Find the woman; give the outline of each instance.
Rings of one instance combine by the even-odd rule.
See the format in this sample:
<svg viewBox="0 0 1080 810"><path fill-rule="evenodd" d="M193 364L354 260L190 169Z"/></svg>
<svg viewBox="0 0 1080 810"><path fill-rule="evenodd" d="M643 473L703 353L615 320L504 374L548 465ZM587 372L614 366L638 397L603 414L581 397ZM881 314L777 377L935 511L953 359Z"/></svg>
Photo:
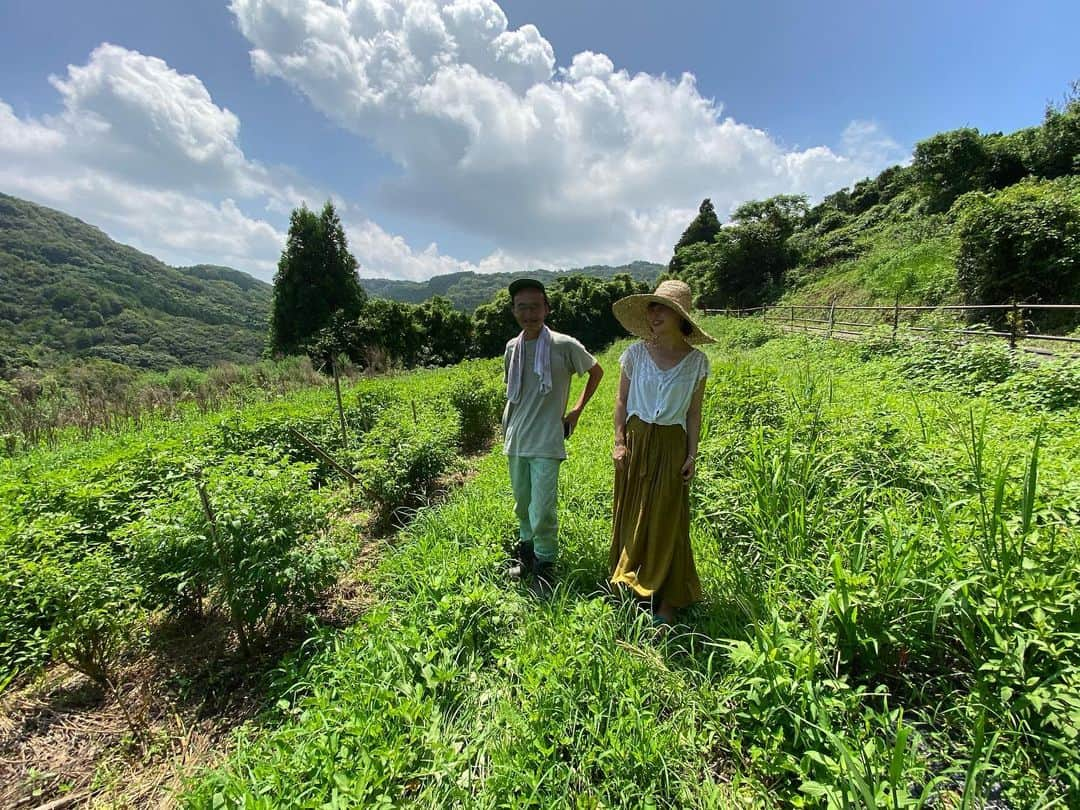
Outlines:
<svg viewBox="0 0 1080 810"><path fill-rule="evenodd" d="M689 538L689 484L694 475L700 428L704 382L709 372L709 359L693 345L716 342L691 319L691 290L683 281L669 280L661 283L652 295L631 295L613 304L614 315L627 330L642 339L625 350L619 361L622 371L615 409L615 445L613 453L616 470L610 567L612 583L629 587L638 597L651 600L655 622L672 624L676 611L702 598Z"/></svg>

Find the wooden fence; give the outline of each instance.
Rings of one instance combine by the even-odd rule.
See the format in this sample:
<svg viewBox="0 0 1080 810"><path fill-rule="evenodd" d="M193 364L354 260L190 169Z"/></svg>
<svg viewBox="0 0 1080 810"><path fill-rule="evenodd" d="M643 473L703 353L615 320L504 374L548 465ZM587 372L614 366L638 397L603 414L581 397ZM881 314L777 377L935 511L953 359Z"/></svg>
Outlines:
<svg viewBox="0 0 1080 810"><path fill-rule="evenodd" d="M1043 356L1080 358L1080 337L1044 333L1038 329L1034 319L1041 313L1080 312L1080 304L1022 304L915 306L901 306L898 302L891 306L794 305L775 305L741 309L704 309L706 314L740 317L755 316L786 331L816 334L829 338L854 340L874 329L884 326L890 328L894 340L901 325L907 330L918 333L949 333L964 336L988 336L1008 340L1011 348ZM956 327L927 326L919 323L919 318L931 312L948 312L963 315L969 324ZM989 321L993 314L997 326L975 324L970 316L977 312Z"/></svg>

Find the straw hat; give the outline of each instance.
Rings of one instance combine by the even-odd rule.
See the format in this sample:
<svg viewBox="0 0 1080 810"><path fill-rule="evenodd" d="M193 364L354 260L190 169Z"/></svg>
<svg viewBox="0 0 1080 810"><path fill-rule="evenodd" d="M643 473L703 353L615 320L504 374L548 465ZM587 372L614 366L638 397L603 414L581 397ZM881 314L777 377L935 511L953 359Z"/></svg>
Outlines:
<svg viewBox="0 0 1080 810"><path fill-rule="evenodd" d="M691 334L685 338L688 344L698 344L714 343L715 339L706 333L696 324L691 315L692 309L691 289L685 282L673 279L662 281L652 294L636 294L625 297L613 303L613 313L622 326L632 334L647 339L653 336L647 317L648 305L655 302L667 306L689 322L692 328Z"/></svg>

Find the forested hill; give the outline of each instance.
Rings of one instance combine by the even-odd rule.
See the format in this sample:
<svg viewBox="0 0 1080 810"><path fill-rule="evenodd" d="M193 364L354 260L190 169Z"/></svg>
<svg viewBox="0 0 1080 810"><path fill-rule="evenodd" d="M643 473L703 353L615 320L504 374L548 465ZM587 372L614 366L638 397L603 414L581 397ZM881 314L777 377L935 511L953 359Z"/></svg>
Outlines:
<svg viewBox="0 0 1080 810"><path fill-rule="evenodd" d="M177 269L133 248L115 242L97 228L61 212L0 193L0 366L51 365L69 358L101 357L135 367L165 369L181 365L205 367L221 361L249 362L259 357L265 342L272 287L244 273L227 268L205 265Z"/></svg>
<svg viewBox="0 0 1080 810"><path fill-rule="evenodd" d="M438 295L449 299L454 307L461 311L472 313L478 306L491 300L499 290L503 289L515 278L520 277L523 273L503 273L481 274L469 271L435 276L424 282L416 282L377 278L361 278L361 284L369 295L409 303L420 303ZM569 275L576 274L599 278L610 278L618 274L628 274L636 281L654 282L664 269L663 265L640 261L617 267L598 265L563 271L537 270L527 271L527 275L538 279L547 284Z"/></svg>
<svg viewBox="0 0 1080 810"><path fill-rule="evenodd" d="M894 166L826 196L813 206L805 196L786 194L741 204L723 227L707 198L677 244L668 270L692 285L699 307L757 307L763 304L848 305L882 305L1003 304L1012 301L1047 304L1080 303L1080 81L1061 104L1048 106L1042 123L1009 134L983 133L969 127L938 133L916 144L910 164ZM1077 328L1073 316L1045 316L1041 327Z"/></svg>

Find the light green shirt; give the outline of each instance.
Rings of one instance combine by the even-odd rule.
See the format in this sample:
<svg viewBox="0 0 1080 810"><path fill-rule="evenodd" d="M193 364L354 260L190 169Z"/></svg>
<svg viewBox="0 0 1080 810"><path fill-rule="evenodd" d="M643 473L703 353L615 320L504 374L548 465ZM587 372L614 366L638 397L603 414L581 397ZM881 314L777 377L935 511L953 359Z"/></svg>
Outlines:
<svg viewBox="0 0 1080 810"><path fill-rule="evenodd" d="M525 341L524 369L520 399L516 404L507 402L503 413L504 453L509 456L521 456L566 459L563 431L563 421L569 396L571 378L575 374L584 374L596 364L595 358L573 337L549 329L551 336L551 369L552 389L547 395L541 396L539 379L533 370L537 340ZM512 354L520 336L516 336L507 343L504 355L504 380L508 374Z"/></svg>

